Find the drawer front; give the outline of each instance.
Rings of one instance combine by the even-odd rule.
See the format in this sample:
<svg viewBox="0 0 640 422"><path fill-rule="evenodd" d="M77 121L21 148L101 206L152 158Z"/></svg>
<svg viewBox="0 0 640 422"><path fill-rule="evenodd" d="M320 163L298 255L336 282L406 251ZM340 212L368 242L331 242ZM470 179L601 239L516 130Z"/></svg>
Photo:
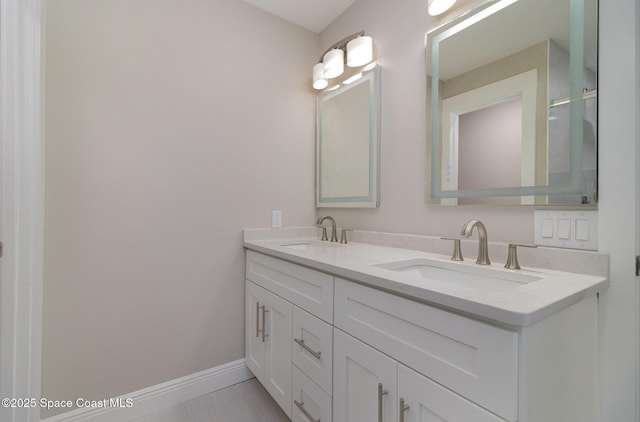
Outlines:
<svg viewBox="0 0 640 422"><path fill-rule="evenodd" d="M303 310L295 306L293 308L293 361L294 365L308 376L326 392L330 395L332 394L333 341L333 333L332 326Z"/></svg>
<svg viewBox="0 0 640 422"><path fill-rule="evenodd" d="M248 279L322 319L330 323L333 323L333 291L334 287L333 276L313 270L275 258L248 250L246 260L246 275Z"/></svg>
<svg viewBox="0 0 640 422"><path fill-rule="evenodd" d="M388 355L508 420L515 421L517 417L517 377L518 333L493 326L427 305L344 280L336 279L335 288L335 325Z"/></svg>
<svg viewBox="0 0 640 422"><path fill-rule="evenodd" d="M291 415L292 422L307 422L312 421L331 422L332 418L332 401L331 397L304 374L294 366L292 383L293 387L293 395Z"/></svg>

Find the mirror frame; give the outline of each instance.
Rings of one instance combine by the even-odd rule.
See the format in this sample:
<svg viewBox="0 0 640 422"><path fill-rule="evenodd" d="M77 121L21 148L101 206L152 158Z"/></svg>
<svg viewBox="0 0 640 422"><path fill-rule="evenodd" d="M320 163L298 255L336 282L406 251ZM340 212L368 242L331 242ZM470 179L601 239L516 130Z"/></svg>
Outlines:
<svg viewBox="0 0 640 422"><path fill-rule="evenodd" d="M481 20L509 6L519 0L491 0L455 19L429 32L426 37L427 83L429 89L428 77L431 77L430 90L431 101L427 105L430 115L431 130L430 135L430 172L427 172L430 179L427 184L430 190L427 196L427 203L431 204L435 201L450 198L495 197L510 196L543 196L581 193L583 149L583 104L584 50L584 0L570 0L570 62L569 67L570 77L570 118L569 179L564 184L452 190L443 190L441 182L442 167L441 160L442 139L440 133L441 120L439 98L439 74L438 61L440 42Z"/></svg>
<svg viewBox="0 0 640 422"><path fill-rule="evenodd" d="M379 206L380 127L380 67L377 63L373 69L362 72L362 78L347 85L343 84L337 89L324 91L317 96L316 105L316 207L355 208L374 208ZM366 158L369 170L368 191L367 195L358 195L334 197L327 197L322 195L323 187L322 169L323 165L322 157L323 139L322 127L323 111L323 103L353 88L366 83L368 90L369 139L369 154Z"/></svg>

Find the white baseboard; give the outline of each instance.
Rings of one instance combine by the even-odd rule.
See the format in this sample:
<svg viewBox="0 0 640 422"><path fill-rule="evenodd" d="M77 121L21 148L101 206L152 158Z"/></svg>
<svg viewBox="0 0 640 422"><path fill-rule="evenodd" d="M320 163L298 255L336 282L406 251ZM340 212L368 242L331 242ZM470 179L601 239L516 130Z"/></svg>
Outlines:
<svg viewBox="0 0 640 422"><path fill-rule="evenodd" d="M253 374L247 368L244 358L236 361L150 387L116 398L111 403L108 398L106 403L113 404L119 401L123 406L92 408L80 408L41 420L44 422L103 422L128 421L145 415L201 396L252 378Z"/></svg>

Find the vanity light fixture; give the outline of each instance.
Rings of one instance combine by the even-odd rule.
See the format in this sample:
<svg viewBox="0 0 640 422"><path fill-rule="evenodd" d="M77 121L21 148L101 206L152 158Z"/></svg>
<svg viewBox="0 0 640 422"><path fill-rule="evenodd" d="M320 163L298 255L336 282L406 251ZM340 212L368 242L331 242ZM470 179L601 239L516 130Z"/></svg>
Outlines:
<svg viewBox="0 0 640 422"><path fill-rule="evenodd" d="M341 75L344 71L344 51L338 48L334 48L329 51L323 56L324 70L324 78L331 79Z"/></svg>
<svg viewBox="0 0 640 422"><path fill-rule="evenodd" d="M365 35L365 31L360 31L339 41L333 45L324 53L319 61L313 68L313 87L318 90L322 90L328 86L328 80L335 78L343 74L345 70L345 62L348 67L356 68L369 64L373 59L373 42L372 37Z"/></svg>
<svg viewBox="0 0 640 422"><path fill-rule="evenodd" d="M347 66L352 67L357 67L365 65L371 62L373 58L373 52L372 37L368 36L360 36L355 38L347 43Z"/></svg>
<svg viewBox="0 0 640 422"><path fill-rule="evenodd" d="M441 14L445 12L451 8L455 4L456 0L428 0L428 14L432 16L436 16Z"/></svg>
<svg viewBox="0 0 640 422"><path fill-rule="evenodd" d="M313 86L315 89L322 90L328 86L328 82L324 75L324 65L322 62L316 64L313 68Z"/></svg>

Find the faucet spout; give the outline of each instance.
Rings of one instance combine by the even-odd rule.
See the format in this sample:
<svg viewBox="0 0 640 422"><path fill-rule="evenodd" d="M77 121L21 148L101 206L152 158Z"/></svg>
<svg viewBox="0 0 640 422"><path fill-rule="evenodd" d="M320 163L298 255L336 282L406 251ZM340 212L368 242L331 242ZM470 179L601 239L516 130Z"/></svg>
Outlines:
<svg viewBox="0 0 640 422"><path fill-rule="evenodd" d="M330 216L322 216L318 219L317 224L320 226L322 226L325 220L329 220L331 224L332 229L332 233L330 242L338 242L337 236L337 232L336 223L334 218ZM326 241L326 238L321 239Z"/></svg>
<svg viewBox="0 0 640 422"><path fill-rule="evenodd" d="M488 240L486 228L484 224L480 220L472 219L465 223L462 228L460 234L466 237L471 237L474 227L478 233L479 240L478 251L478 255L476 263L482 265L490 265L490 261L488 253Z"/></svg>

